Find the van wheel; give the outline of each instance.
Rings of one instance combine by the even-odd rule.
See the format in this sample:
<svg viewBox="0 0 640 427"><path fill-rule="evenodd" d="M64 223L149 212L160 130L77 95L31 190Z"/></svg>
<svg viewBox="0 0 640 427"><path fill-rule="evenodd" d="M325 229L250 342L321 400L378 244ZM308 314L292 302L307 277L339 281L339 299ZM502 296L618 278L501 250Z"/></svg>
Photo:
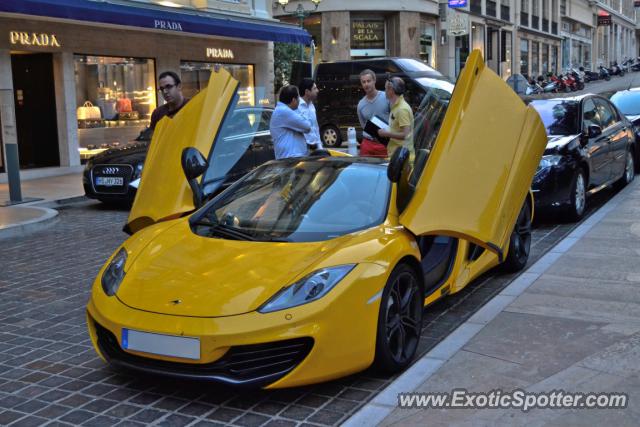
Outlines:
<svg viewBox="0 0 640 427"><path fill-rule="evenodd" d="M386 373L397 373L407 368L415 356L420 338L422 327L423 294L417 274L408 264L400 264L394 269L389 278L383 292L379 312L376 343L375 366Z"/></svg>
<svg viewBox="0 0 640 427"><path fill-rule="evenodd" d="M324 125L321 130L321 137L323 145L329 147L340 147L342 143L342 138L339 130L336 126L332 125Z"/></svg>
<svg viewBox="0 0 640 427"><path fill-rule="evenodd" d="M508 272L514 272L522 270L525 266L529 258L531 243L531 230L532 226L531 209L527 200L522 207L517 219L513 230L510 237L510 241L507 256L503 264L504 270Z"/></svg>

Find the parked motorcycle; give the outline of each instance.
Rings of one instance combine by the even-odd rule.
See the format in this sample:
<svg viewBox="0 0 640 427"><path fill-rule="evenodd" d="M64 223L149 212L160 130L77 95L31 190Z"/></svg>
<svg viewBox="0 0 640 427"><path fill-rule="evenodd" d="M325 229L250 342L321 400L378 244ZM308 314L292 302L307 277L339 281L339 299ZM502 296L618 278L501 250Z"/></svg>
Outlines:
<svg viewBox="0 0 640 427"><path fill-rule="evenodd" d="M611 67L609 69L610 74L613 75L617 75L621 77L625 75L625 73L623 69L618 65L617 61L615 61L611 63Z"/></svg>
<svg viewBox="0 0 640 427"><path fill-rule="evenodd" d="M611 79L611 75L608 69L602 65L600 65L599 68L599 78L608 81Z"/></svg>
<svg viewBox="0 0 640 427"><path fill-rule="evenodd" d="M579 70L573 69L571 69L568 73L568 74L574 81L575 90L583 90L585 86L584 79L583 80L584 73L579 72Z"/></svg>
<svg viewBox="0 0 640 427"><path fill-rule="evenodd" d="M549 75L550 81L554 82L556 86L556 90L559 92L570 92L571 88L567 86L566 82L561 74L557 76L552 74Z"/></svg>
<svg viewBox="0 0 640 427"><path fill-rule="evenodd" d="M595 72L593 71L587 70L586 71L584 67L579 67L579 70L584 73L584 79L585 83L592 81L599 80L600 76L599 72Z"/></svg>

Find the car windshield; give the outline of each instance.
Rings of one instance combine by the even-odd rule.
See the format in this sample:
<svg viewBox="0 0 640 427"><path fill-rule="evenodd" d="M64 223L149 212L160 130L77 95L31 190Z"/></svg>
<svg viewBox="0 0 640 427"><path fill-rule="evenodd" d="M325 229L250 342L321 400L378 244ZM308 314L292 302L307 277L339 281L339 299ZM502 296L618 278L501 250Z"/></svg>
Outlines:
<svg viewBox="0 0 640 427"><path fill-rule="evenodd" d="M640 91L628 91L626 92L619 92L614 94L610 99L613 104L619 109L622 114L631 116L632 115L640 115Z"/></svg>
<svg viewBox="0 0 640 427"><path fill-rule="evenodd" d="M385 165L379 160L361 160L328 158L323 159L305 158L301 159L290 159L267 163L251 173L214 199L191 218L197 234L214 237L233 238L243 237L247 240L300 242L327 240L380 224L386 216L390 187Z"/></svg>
<svg viewBox="0 0 640 427"><path fill-rule="evenodd" d="M202 182L205 194L213 194L221 187L237 179L249 170L254 168L258 157L268 155L267 151L272 152L269 124L272 108L256 105L253 99L261 99L258 97L250 96L239 90L235 95L221 124L208 159L209 166L204 175ZM260 159L261 163L272 158Z"/></svg>
<svg viewBox="0 0 640 427"><path fill-rule="evenodd" d="M529 104L534 107L539 114L544 124L547 135L574 135L580 132L578 124L579 123L578 102L573 100L535 100Z"/></svg>
<svg viewBox="0 0 640 427"><path fill-rule="evenodd" d="M430 67L424 63L420 61L414 59L406 58L399 58L395 60L405 72L432 72L435 74L440 74L436 70Z"/></svg>

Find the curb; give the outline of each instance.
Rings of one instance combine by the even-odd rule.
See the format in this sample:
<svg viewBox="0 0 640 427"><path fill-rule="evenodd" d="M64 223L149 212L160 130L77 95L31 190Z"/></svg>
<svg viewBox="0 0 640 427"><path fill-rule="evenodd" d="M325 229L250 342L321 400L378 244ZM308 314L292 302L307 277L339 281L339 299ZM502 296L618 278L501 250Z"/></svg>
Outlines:
<svg viewBox="0 0 640 427"><path fill-rule="evenodd" d="M40 211L40 216L32 219L16 223L10 224L6 226L0 227L0 240L9 238L20 237L28 233L30 233L44 229L50 226L53 222L57 221L58 211L44 207L26 206L28 207L19 207L15 209L26 209Z"/></svg>
<svg viewBox="0 0 640 427"><path fill-rule="evenodd" d="M377 425L384 421L398 406L398 393L403 392L410 392L415 390L433 375L450 359L459 351L478 333L524 292L565 253L619 204L626 196L632 186L631 184L616 195L552 248L534 264L524 271L497 295L480 308L468 319L442 341L419 359L409 368L368 403L344 422L342 426L352 427Z"/></svg>

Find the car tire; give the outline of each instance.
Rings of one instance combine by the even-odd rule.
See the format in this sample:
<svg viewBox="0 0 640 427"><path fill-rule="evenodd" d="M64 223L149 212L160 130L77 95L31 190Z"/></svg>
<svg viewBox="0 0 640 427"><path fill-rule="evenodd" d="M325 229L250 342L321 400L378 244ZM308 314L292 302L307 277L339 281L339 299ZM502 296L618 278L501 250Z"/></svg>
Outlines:
<svg viewBox="0 0 640 427"><path fill-rule="evenodd" d="M587 178L584 169L579 168L574 175L570 189L570 195L569 206L567 209L565 217L568 221L573 222L579 221L584 215L586 211Z"/></svg>
<svg viewBox="0 0 640 427"><path fill-rule="evenodd" d="M530 203L527 199L521 208L512 232L510 238L509 246L507 255L502 265L503 269L508 272L516 272L522 270L526 265L528 261L530 253L531 241L532 219Z"/></svg>
<svg viewBox="0 0 640 427"><path fill-rule="evenodd" d="M324 125L321 130L320 133L323 145L326 147L340 147L342 144L342 139L339 128L334 125Z"/></svg>
<svg viewBox="0 0 640 427"><path fill-rule="evenodd" d="M417 350L422 328L423 292L420 280L415 270L405 263L398 265L392 272L382 293L378 319L375 357L374 366L381 371L390 374L400 372L410 365Z"/></svg>
<svg viewBox="0 0 640 427"><path fill-rule="evenodd" d="M634 180L635 176L635 165L633 152L630 148L626 153L625 160L625 168L622 176L616 183L617 188L623 188Z"/></svg>

